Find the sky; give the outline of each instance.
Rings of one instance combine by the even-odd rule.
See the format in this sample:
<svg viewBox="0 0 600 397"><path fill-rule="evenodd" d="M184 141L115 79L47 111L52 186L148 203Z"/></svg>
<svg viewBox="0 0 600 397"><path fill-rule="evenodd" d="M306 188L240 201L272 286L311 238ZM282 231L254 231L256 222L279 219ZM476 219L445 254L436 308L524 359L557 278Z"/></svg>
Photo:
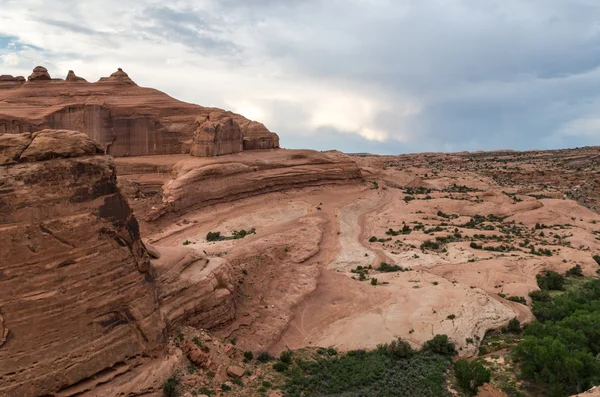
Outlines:
<svg viewBox="0 0 600 397"><path fill-rule="evenodd" d="M192 1L116 0L0 0L0 74L28 76L36 65L46 66L52 77L65 77L69 69L92 82L122 67L137 84L158 89L184 101L232 110L265 124L271 131L279 133L282 147L387 154L433 151L549 149L600 145L600 0L196 0Z"/></svg>

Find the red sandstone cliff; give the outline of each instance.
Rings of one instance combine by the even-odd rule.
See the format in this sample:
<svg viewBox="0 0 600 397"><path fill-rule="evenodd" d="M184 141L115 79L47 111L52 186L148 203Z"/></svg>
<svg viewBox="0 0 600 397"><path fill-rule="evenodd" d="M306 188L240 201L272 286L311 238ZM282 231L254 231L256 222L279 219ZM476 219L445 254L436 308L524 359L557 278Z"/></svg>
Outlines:
<svg viewBox="0 0 600 397"><path fill-rule="evenodd" d="M13 133L32 132L48 128L76 130L84 132L104 146L108 154L115 156L132 156L189 153L196 133L203 135L205 129L202 125L208 118L218 125L223 123L225 129L231 128L225 125L230 118L238 125L241 133L241 143L222 145L222 150L217 150L217 155L233 153L242 150L279 148L278 135L270 132L263 124L249 120L238 114L215 108L208 108L179 101L157 90L137 86L121 68L109 77L101 78L97 83L90 83L70 72L66 79L52 79L44 67L36 67L26 83L24 77L0 76L0 133ZM198 148L197 153L214 153L213 144L202 138L207 146Z"/></svg>
<svg viewBox="0 0 600 397"><path fill-rule="evenodd" d="M28 134L0 134L0 301L0 396L76 395L112 378L132 370L150 357L163 354L166 343L166 333L174 327L188 324L200 327L209 327L228 321L235 312L232 294L231 268L226 261L219 259L208 261L203 254L184 247L153 255L161 258L153 264L147 249L141 240L138 223L126 200L117 187L114 163L99 144L80 132L61 130L46 130Z"/></svg>

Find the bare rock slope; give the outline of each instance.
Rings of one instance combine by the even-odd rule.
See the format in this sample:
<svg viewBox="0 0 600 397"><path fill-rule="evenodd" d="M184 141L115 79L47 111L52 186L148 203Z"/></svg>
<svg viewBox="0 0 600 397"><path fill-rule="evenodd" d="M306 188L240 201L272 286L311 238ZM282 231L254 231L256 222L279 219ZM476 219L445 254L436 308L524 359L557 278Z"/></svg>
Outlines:
<svg viewBox="0 0 600 397"><path fill-rule="evenodd" d="M104 146L108 154L115 156L130 156L189 153L194 142L195 155L209 156L233 153L245 150L279 148L278 135L270 132L263 124L249 120L238 114L215 108L204 107L179 101L157 90L138 86L122 69L94 83L89 83L71 71L64 80L51 78L45 67L37 66L27 80L6 75L0 77L0 133L14 133L33 132L47 128L76 130L84 132ZM206 137L204 124L207 119L221 127L228 139L223 142ZM200 139L193 140L199 133Z"/></svg>

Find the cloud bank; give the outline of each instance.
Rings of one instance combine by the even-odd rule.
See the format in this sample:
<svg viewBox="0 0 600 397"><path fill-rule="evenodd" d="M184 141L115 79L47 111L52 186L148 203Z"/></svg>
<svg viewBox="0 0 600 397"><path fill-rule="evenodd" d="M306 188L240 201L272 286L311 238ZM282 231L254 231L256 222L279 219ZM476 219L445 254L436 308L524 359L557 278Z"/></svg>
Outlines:
<svg viewBox="0 0 600 397"><path fill-rule="evenodd" d="M151 0L129 1L103 0L49 2L37 0L0 0L0 73L28 75L35 65L45 65L53 76L64 77L69 69L92 81L121 67L140 85L155 87L185 101L231 109L262 122L280 135L283 146L391 154L418 151L443 151L554 148L600 144L600 5L596 0L345 0L216 0L159 2Z"/></svg>

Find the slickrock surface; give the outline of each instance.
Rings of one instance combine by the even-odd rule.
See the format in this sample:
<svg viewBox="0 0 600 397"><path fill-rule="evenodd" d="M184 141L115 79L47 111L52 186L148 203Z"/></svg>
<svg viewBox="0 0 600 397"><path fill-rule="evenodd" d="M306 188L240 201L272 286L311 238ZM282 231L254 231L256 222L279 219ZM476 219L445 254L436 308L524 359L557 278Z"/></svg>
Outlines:
<svg viewBox="0 0 600 397"><path fill-rule="evenodd" d="M107 77L103 77L96 83L90 83L70 72L65 80L52 79L45 68L40 66L35 68L28 82L5 74L0 81L0 133L12 133L33 132L47 128L76 130L84 132L104 146L108 154L115 156L132 156L189 153L197 130L206 119L227 125L229 119L238 124L242 137L238 138L236 134L225 132L226 142L214 142L210 150L198 149L197 154L217 155L237 152L243 150L279 148L279 138L260 123L249 120L238 114L215 108L204 107L179 101L157 90L139 86L121 69ZM206 141L208 137L200 136L200 141ZM232 130L231 126L224 129Z"/></svg>

